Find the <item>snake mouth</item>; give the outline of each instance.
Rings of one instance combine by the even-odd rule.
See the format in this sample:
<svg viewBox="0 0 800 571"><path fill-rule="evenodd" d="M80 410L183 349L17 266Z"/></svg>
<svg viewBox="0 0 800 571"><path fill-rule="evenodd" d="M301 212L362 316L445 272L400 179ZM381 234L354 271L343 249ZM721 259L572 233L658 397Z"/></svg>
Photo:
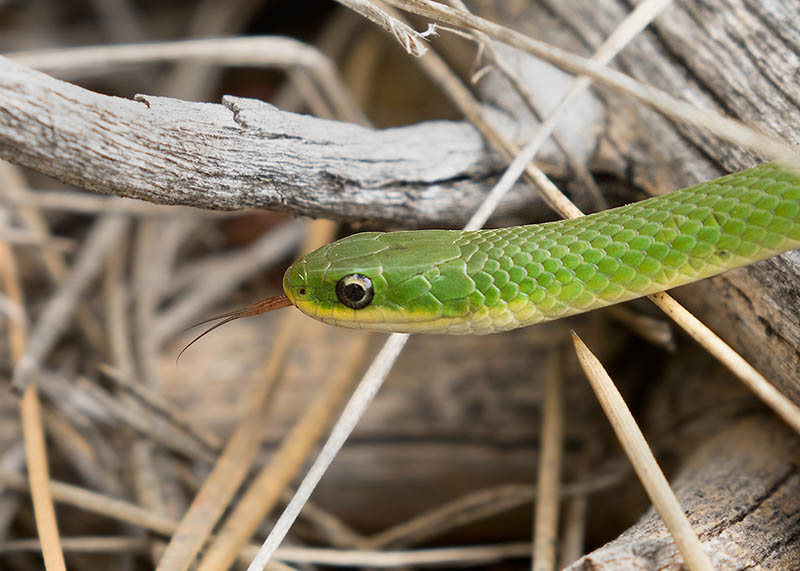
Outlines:
<svg viewBox="0 0 800 571"><path fill-rule="evenodd" d="M300 297L294 292L288 292L288 297L301 312L312 318L323 322L327 324L356 329L392 332L403 332L414 333L452 320L441 316L407 311L394 311L378 305L369 306L361 309L353 309L340 304L320 304L313 300Z"/></svg>
<svg viewBox="0 0 800 571"><path fill-rule="evenodd" d="M324 307L310 300L295 299L294 304L303 313L312 318L327 324L346 328L391 333L426 334L444 334L453 335L470 334L474 335L486 334L505 329L500 327L490 319L474 319L475 316L445 317L428 313L392 310L381 306L373 306L357 310L350 309L340 304Z"/></svg>

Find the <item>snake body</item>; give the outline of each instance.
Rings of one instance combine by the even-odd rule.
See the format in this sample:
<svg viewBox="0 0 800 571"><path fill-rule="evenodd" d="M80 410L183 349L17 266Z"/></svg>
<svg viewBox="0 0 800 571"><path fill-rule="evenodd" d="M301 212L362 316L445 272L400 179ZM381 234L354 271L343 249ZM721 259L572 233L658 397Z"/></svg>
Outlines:
<svg viewBox="0 0 800 571"><path fill-rule="evenodd" d="M296 261L286 272L283 285L287 296L301 311L324 322L345 327L413 333L486 334L552 320L625 301L699 280L800 246L800 174L774 164L766 164L671 193L575 219L540 224L474 231L434 230L359 233L327 245Z"/></svg>

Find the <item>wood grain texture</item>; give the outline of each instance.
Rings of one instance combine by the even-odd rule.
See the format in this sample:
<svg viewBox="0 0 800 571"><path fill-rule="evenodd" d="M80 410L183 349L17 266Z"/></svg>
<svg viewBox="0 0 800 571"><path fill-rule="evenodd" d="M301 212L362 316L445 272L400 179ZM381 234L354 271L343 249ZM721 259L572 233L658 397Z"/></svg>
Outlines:
<svg viewBox="0 0 800 571"><path fill-rule="evenodd" d="M797 464L800 442L792 432L775 419L763 414L742 421L723 431L700 447L688 460L672 484L682 506L716 569L796 569L800 563L800 536L796 533L800 522L800 471ZM640 521L617 539L584 557L569 567L569 571L586 571L598 569L654 569L675 570L684 568L675 544L657 513L651 509Z"/></svg>
<svg viewBox="0 0 800 571"><path fill-rule="evenodd" d="M0 57L0 157L89 190L141 199L157 203L226 210L256 207L314 216L348 220L388 221L399 226L451 225L465 221L494 182L502 164L472 125L463 122L437 121L381 130L285 112L260 101L226 96L221 105L139 95L134 100L105 96L58 80ZM532 191L522 186L503 205L500 212L541 211L541 204ZM514 124L496 114L510 137L517 135Z"/></svg>

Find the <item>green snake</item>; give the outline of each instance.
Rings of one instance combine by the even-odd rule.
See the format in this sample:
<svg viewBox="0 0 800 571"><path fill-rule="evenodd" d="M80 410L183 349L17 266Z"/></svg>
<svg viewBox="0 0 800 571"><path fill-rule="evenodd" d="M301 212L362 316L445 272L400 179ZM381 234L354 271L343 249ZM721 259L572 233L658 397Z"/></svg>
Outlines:
<svg viewBox="0 0 800 571"><path fill-rule="evenodd" d="M615 304L699 280L800 246L800 175L774 164L766 164L671 193L578 218L540 224L473 231L439 230L359 233L326 245L294 262L285 273L283 285L288 300L307 315L332 325L404 333L485 334L518 328Z"/></svg>
<svg viewBox="0 0 800 571"><path fill-rule="evenodd" d="M800 173L769 163L659 196L578 218L540 224L472 231L438 230L358 233L324 246L292 263L283 278L284 296L268 299L228 314L223 322L292 304L311 317L337 326L403 333L484 334L514 329L611 305L690 283L800 246Z"/></svg>

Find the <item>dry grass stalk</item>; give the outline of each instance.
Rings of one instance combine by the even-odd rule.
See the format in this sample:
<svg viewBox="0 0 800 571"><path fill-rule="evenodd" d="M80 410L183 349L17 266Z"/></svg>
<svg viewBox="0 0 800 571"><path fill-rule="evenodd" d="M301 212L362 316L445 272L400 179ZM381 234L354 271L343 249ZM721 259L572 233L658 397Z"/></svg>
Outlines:
<svg viewBox="0 0 800 571"><path fill-rule="evenodd" d="M563 531L559 548L559 559L561 567L571 564L585 553L585 535L588 506L588 495L584 493L574 495L565 499L563 508L564 520ZM585 476L588 472L589 457L586 453L581 457L578 469L578 475Z"/></svg>
<svg viewBox="0 0 800 571"><path fill-rule="evenodd" d="M287 314L274 348L257 388L258 395L254 395L252 407L229 440L208 477L194 497L191 505L172 534L169 544L158 562L158 570L187 569L206 541L215 525L250 469L260 448L264 424L264 416L268 409L270 395L283 369L289 350L295 342L296 329L292 321Z"/></svg>
<svg viewBox="0 0 800 571"><path fill-rule="evenodd" d="M120 521L132 524L163 535L170 535L177 526L177 522L168 516L147 509L133 503L96 492L77 486L57 481L51 481L49 486L54 500L71 506ZM21 475L4 470L0 470L0 484L9 488L23 492L30 492L29 485Z"/></svg>
<svg viewBox="0 0 800 571"><path fill-rule="evenodd" d="M35 382L31 382L24 390L20 403L20 409L31 494L33 501L37 530L40 538L45 567L50 571L66 570L50 487L49 471L42 416ZM24 299L13 252L8 244L0 242L0 271L6 295L20 308L24 308ZM9 340L12 364L16 366L25 353L27 342L27 334L23 320L9 320Z"/></svg>
<svg viewBox="0 0 800 571"><path fill-rule="evenodd" d="M533 545L531 567L532 571L551 571L556 568L559 514L562 464L564 439L564 402L563 385L564 379L561 363L561 348L552 349L545 364L545 396L543 404L541 437L537 483L537 501L535 507Z"/></svg>
<svg viewBox="0 0 800 571"><path fill-rule="evenodd" d="M662 347L667 351L672 352L676 349L674 330L669 321L661 318L651 316L637 311L626 305L623 304L609 307L607 313L613 320L617 321L625 326L630 330L649 342Z"/></svg>
<svg viewBox="0 0 800 571"><path fill-rule="evenodd" d="M19 358L15 366L12 381L16 389L23 390L36 372L70 322L74 309L84 291L101 270L106 257L110 252L117 241L121 239L128 227L128 222L126 218L110 215L98 219L81 250L69 274L53 296L48 301L31 333L24 352Z"/></svg>
<svg viewBox="0 0 800 571"><path fill-rule="evenodd" d="M45 438L38 395L35 382L31 382L24 392L20 404L20 410L25 443L28 472L38 534L40 539L45 568L51 571L57 571L66 569L55 513L52 496L49 489L50 481Z"/></svg>
<svg viewBox="0 0 800 571"><path fill-rule="evenodd" d="M368 539L364 546L372 549L420 544L474 522L489 518L533 502L537 496L537 487L524 485L502 485L470 493L419 514L412 518L375 534ZM562 485L560 489L562 497L568 499L579 497L584 497L619 484L627 474L627 470L619 470L612 472L592 474L583 480Z"/></svg>
<svg viewBox="0 0 800 571"><path fill-rule="evenodd" d="M673 537L689 569L693 571L698 570L713 571L713 566L708 558L650 449L625 402L600 362L574 332L573 339L580 363L600 403L647 493Z"/></svg>
<svg viewBox="0 0 800 571"><path fill-rule="evenodd" d="M0 190L3 194L3 198L12 201L24 201L33 199L37 195L29 191L25 180L19 167L3 161L0 164L0 179L3 183ZM48 224L37 205L33 204L22 204L16 209L20 220L26 227L44 240L48 240L51 236ZM89 342L95 350L100 351L104 348L102 328L97 320L84 303L77 308L77 316L78 322ZM44 250L40 253L46 269L52 281L57 284L63 282L68 273L67 263L62 252L50 250ZM116 202L116 199L107 199L108 202Z"/></svg>
<svg viewBox="0 0 800 571"><path fill-rule="evenodd" d="M249 566L248 571L259 571L264 569L283 540L324 474L355 427L363 413L376 394L408 340L409 335L394 333L388 339L362 378L332 429L329 437L303 479L297 491L285 509Z"/></svg>
<svg viewBox="0 0 800 571"><path fill-rule="evenodd" d="M159 394L140 382L135 382L122 371L102 364L97 368L122 389L141 402L166 418L170 423L183 430L211 450L216 452L220 450L222 446L217 436L204 428L197 425L190 420L184 412L165 399Z"/></svg>
<svg viewBox="0 0 800 571"><path fill-rule="evenodd" d="M462 547L451 547L388 551L321 549L310 548L282 547L276 554L284 561L295 563L320 564L354 567L383 568L398 568L418 566L426 567L437 566L453 566L457 567L485 565L506 559L528 557L530 550L530 543L511 543L496 545L481 545ZM247 549L242 554L253 557L255 549Z"/></svg>
<svg viewBox="0 0 800 571"><path fill-rule="evenodd" d="M417 32L401 19L397 18L391 13L370 0L337 0L343 5L358 13L395 37L395 38L409 55L420 57L427 53L427 48L425 44L425 36L433 33L432 28L425 33Z"/></svg>
<svg viewBox="0 0 800 571"><path fill-rule="evenodd" d="M652 301L724 365L783 420L796 431L800 434L800 408L779 391L751 365L742 357L693 315L665 293L660 293L649 296Z"/></svg>
<svg viewBox="0 0 800 571"><path fill-rule="evenodd" d="M381 567L394 567L400 565L433 565L474 563L474 564L512 557L526 557L530 550L530 543L520 543L495 546L460 547L413 550L403 550L335 549L296 547L281 547L276 554L277 558L291 563L316 563L326 565L365 565ZM54 499L72 506L140 526L152 531L168 536L177 528L178 522L168 516L151 511L131 503L54 480L51 484ZM0 470L0 484L24 492L28 492L28 485L22 476ZM250 544L240 553L239 562L245 562L251 560L259 547ZM269 562L267 569L287 569L280 562Z"/></svg>

